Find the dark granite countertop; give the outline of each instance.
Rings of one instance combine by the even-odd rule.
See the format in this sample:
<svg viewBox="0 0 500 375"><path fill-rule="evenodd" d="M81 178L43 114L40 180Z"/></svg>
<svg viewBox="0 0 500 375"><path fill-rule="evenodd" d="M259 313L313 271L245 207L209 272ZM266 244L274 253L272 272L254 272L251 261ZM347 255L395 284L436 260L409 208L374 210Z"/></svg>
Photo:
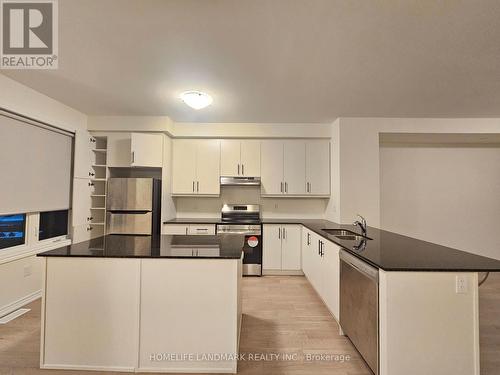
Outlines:
<svg viewBox="0 0 500 375"><path fill-rule="evenodd" d="M135 235L110 235L44 252L37 255L44 257L90 257L113 258L141 258L212 259L240 259L243 251L244 235L226 234L212 236L180 235L164 235L155 237Z"/></svg>
<svg viewBox="0 0 500 375"><path fill-rule="evenodd" d="M464 272L500 272L500 261L444 246L375 228L368 227L367 234L368 239L364 243L357 241L340 240L322 229L345 229L359 233L359 228L352 225L341 225L328 220L300 219L291 218L271 219L264 218L260 221L264 224L300 224L338 245L353 255L375 267L388 271L421 271ZM165 224L172 223L219 223L221 219L196 219L175 219L165 222Z"/></svg>

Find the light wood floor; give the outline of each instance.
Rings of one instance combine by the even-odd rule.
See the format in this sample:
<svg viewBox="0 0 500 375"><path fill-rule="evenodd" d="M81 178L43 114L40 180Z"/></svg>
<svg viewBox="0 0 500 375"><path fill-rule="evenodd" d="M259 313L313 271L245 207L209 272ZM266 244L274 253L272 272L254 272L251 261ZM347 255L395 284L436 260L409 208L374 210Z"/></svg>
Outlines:
<svg viewBox="0 0 500 375"><path fill-rule="evenodd" d="M240 349L242 353L268 353L297 355L297 359L286 361L240 361L239 374L298 374L367 375L371 374L347 338L338 335L338 326L305 278L296 276L245 278L243 282L243 319ZM81 375L87 372L75 371L39 370L40 313L40 300L27 306L33 310L23 316L5 325L0 325L0 375L70 375ZM500 375L500 275L491 274L490 279L480 288L481 362L481 375ZM351 355L350 361L341 362L332 360L314 361L303 361L305 355L322 353L332 355Z"/></svg>

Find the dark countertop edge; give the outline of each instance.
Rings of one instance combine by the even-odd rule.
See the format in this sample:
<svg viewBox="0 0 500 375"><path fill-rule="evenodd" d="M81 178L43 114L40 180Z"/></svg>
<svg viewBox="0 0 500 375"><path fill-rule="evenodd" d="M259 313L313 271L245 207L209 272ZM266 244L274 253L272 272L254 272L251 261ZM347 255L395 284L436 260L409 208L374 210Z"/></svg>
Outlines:
<svg viewBox="0 0 500 375"><path fill-rule="evenodd" d="M415 268L383 267L366 258L346 247L341 243L332 238L334 236L331 236L319 229L314 225L307 222L308 221L322 221L330 223L341 228L345 225L335 223L325 219L297 219L275 218L261 218L261 224L296 224L301 225L319 235L338 246L345 251L368 264L378 269L388 272L475 272L500 272L500 269L496 268L484 268L480 269L474 268L434 268ZM199 219L195 218L177 218L162 222L165 224L218 224L223 222L218 218L203 218ZM414 238L395 233L395 234L413 239L417 241L423 241ZM373 228L377 230L382 230L377 228ZM437 246L443 246L441 245L434 244ZM461 250L454 249L454 250L461 251ZM477 256L484 257L484 256L477 255ZM491 258L489 259L496 260Z"/></svg>

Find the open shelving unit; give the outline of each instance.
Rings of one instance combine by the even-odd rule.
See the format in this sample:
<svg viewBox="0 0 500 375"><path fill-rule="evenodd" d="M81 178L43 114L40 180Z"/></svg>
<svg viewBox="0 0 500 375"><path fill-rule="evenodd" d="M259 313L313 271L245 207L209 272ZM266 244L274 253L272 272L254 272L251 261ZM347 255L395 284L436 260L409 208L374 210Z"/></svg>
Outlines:
<svg viewBox="0 0 500 375"><path fill-rule="evenodd" d="M92 185L90 199L91 197L91 214L89 224L89 230L95 231L91 234L93 238L103 236L106 232L106 194L108 173L107 162L107 136L93 136L95 148L92 149L92 162L90 176L90 181ZM94 250L104 250L104 242L96 242L94 245Z"/></svg>

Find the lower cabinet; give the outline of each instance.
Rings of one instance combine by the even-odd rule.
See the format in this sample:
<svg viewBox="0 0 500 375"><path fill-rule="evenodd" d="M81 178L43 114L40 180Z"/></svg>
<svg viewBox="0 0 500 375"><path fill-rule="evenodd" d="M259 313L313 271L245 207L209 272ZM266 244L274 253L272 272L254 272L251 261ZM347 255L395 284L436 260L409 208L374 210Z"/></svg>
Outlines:
<svg viewBox="0 0 500 375"><path fill-rule="evenodd" d="M339 254L340 248L335 244L311 231L304 227L302 238L302 261L304 274L337 320L339 319L339 304L340 282L340 267Z"/></svg>
<svg viewBox="0 0 500 375"><path fill-rule="evenodd" d="M300 274L302 269L301 254L301 225L264 224L263 229L263 274L270 274L274 273L278 274Z"/></svg>

